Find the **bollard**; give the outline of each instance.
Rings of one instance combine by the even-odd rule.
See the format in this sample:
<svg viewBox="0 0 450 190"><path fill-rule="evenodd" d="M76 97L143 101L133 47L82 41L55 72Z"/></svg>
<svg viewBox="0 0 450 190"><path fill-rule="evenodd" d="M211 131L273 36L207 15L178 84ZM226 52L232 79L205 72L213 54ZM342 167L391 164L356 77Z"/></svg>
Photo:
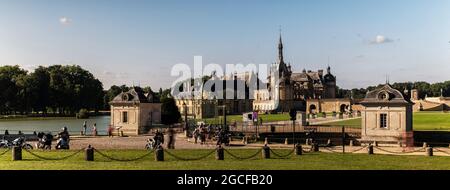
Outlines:
<svg viewBox="0 0 450 190"><path fill-rule="evenodd" d="M288 142L288 138L285 138L285 145L286 145L290 144Z"/></svg>
<svg viewBox="0 0 450 190"><path fill-rule="evenodd" d="M296 144L295 149L295 154L298 155L302 155L302 146L300 144Z"/></svg>
<svg viewBox="0 0 450 190"><path fill-rule="evenodd" d="M354 145L354 144L353 140L350 140L349 145L351 147L355 146Z"/></svg>
<svg viewBox="0 0 450 190"><path fill-rule="evenodd" d="M244 137L244 144L248 144L248 137Z"/></svg>
<svg viewBox="0 0 450 190"><path fill-rule="evenodd" d="M427 143L425 142L423 142L423 148L426 148L427 147Z"/></svg>
<svg viewBox="0 0 450 190"><path fill-rule="evenodd" d="M426 150L427 156L433 156L433 148L431 147L427 147Z"/></svg>
<svg viewBox="0 0 450 190"><path fill-rule="evenodd" d="M367 149L368 151L368 153L369 155L374 154L373 147L373 146L374 145L370 144Z"/></svg>
<svg viewBox="0 0 450 190"><path fill-rule="evenodd" d="M22 160L22 151L21 147L17 146L14 146L12 149L12 160L14 161L18 160Z"/></svg>
<svg viewBox="0 0 450 190"><path fill-rule="evenodd" d="M262 151L262 155L263 159L269 159L270 157L270 147L266 145L262 148L263 150Z"/></svg>
<svg viewBox="0 0 450 190"><path fill-rule="evenodd" d="M85 149L85 160L88 161L94 161L94 148L90 146L92 145L88 145L88 148Z"/></svg>
<svg viewBox="0 0 450 190"><path fill-rule="evenodd" d="M164 151L162 147L163 146L158 146L158 147L155 151L155 160L158 161L164 161Z"/></svg>
<svg viewBox="0 0 450 190"><path fill-rule="evenodd" d="M331 146L331 139L328 139L327 142L327 146Z"/></svg>
<svg viewBox="0 0 450 190"><path fill-rule="evenodd" d="M224 148L221 146L219 146L216 150L216 160L224 160Z"/></svg>
<svg viewBox="0 0 450 190"><path fill-rule="evenodd" d="M317 143L312 143L311 145L312 147L310 148L314 151L312 152L319 152L319 147Z"/></svg>
<svg viewBox="0 0 450 190"><path fill-rule="evenodd" d="M269 144L268 139L266 136L264 143L265 145Z"/></svg>

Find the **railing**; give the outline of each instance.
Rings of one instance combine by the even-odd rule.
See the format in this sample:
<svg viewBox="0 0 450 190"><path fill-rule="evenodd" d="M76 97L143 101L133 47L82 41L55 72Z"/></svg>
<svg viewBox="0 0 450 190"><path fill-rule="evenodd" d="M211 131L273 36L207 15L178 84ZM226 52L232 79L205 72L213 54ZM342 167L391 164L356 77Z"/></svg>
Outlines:
<svg viewBox="0 0 450 190"><path fill-rule="evenodd" d="M310 132L312 131L322 133L342 133L342 127L336 126L301 126L295 125L295 130L291 123L291 125L285 124L274 124L266 125L268 124L264 124L262 125L257 127L253 125L243 126L244 125L236 126L231 126L230 129L232 132L253 133L285 133L300 132L298 133L305 132ZM361 129L357 128L349 127L344 127L345 132L348 133L361 133Z"/></svg>

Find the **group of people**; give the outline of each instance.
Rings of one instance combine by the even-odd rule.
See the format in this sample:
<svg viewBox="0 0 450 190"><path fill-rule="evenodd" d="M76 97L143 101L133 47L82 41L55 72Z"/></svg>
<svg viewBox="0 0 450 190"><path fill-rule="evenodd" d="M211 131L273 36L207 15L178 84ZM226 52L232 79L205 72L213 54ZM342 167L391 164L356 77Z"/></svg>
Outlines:
<svg viewBox="0 0 450 190"><path fill-rule="evenodd" d="M91 128L91 132L92 136L96 136L98 135L97 126L95 122ZM83 128L82 134L85 135L87 135L87 121L84 121L82 128Z"/></svg>
<svg viewBox="0 0 450 190"><path fill-rule="evenodd" d="M206 125L202 123L197 127L195 129L192 135L194 139L194 143L198 143L199 139L201 144L205 144L206 140L210 140L214 138L217 142L217 146L223 143L228 143L228 139L229 135L228 131L225 130L220 127L221 126Z"/></svg>
<svg viewBox="0 0 450 190"><path fill-rule="evenodd" d="M57 136L56 149L69 149L69 147L70 135L67 127L63 127L58 133ZM37 144L36 145L37 148L40 149L51 149L51 145L53 140L53 136L51 132L46 133L42 132L37 133L38 140L39 139Z"/></svg>
<svg viewBox="0 0 450 190"><path fill-rule="evenodd" d="M158 146L162 146L164 143L164 135L161 130L157 130L153 138L153 144L150 146L148 147L152 147L154 149L158 147ZM175 149L175 135L176 135L175 131L171 128L170 127L167 131L167 148L170 149Z"/></svg>

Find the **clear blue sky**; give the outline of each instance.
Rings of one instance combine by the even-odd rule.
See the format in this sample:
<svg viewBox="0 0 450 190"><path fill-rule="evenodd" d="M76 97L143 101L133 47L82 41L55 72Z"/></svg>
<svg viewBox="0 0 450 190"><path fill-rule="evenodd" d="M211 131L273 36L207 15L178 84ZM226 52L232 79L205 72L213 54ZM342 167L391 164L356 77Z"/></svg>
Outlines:
<svg viewBox="0 0 450 190"><path fill-rule="evenodd" d="M0 0L0 65L19 65L31 70L38 65L69 64L78 64L89 70L104 83L106 89L113 84L131 84L150 85L154 89L161 87L169 87L175 78L169 76L172 65L179 63L193 64L193 56L202 55L204 64L213 62L219 64L249 63L262 64L274 62L277 56L276 47L281 24L285 50L285 60L290 61L295 71L324 69L328 65L328 60L339 86L346 88L363 87L385 82L385 75L390 75L390 82L423 80L430 82L450 80L450 1L444 0L357 0L312 0L308 1L250 0L227 0L203 1L167 0L155 1L131 0Z"/></svg>

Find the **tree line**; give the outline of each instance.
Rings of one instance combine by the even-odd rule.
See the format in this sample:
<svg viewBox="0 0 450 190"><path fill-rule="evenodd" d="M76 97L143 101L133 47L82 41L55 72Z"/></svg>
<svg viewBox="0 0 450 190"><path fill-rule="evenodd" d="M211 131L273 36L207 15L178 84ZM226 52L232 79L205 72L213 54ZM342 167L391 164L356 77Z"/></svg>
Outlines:
<svg viewBox="0 0 450 190"><path fill-rule="evenodd" d="M73 65L61 66L63 65L55 65L47 67L40 66L32 72L29 72L17 66L4 66L0 67L0 114L6 115L17 114L25 114L36 113L45 115L48 113L57 113L61 115L73 115L82 108L97 111L103 108L103 97L104 95L102 83L97 79L88 71L83 69L79 66Z"/></svg>
<svg viewBox="0 0 450 190"><path fill-rule="evenodd" d="M446 96L444 97L450 96L450 81L440 82L434 83L430 83L422 81L417 82L399 82L391 84L392 87L409 96L412 89L417 89L419 93L419 99L423 99L427 96L429 97L433 97ZM352 97L358 99L364 98L367 92L373 90L378 87L379 87L385 84L380 84L376 86L370 86L366 88L355 88L350 90L348 89L343 89L337 88L337 98L347 98ZM442 88L442 94L440 93Z"/></svg>

